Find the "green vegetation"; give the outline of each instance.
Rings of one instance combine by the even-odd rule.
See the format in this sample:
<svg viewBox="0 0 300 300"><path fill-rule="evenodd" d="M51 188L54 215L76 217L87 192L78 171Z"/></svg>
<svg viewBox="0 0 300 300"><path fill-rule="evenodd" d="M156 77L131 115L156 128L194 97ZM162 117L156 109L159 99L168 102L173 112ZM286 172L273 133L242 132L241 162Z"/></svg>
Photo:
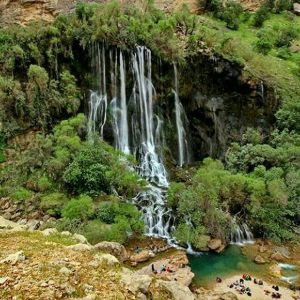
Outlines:
<svg viewBox="0 0 300 300"><path fill-rule="evenodd" d="M95 42L103 43L108 46L115 46L127 51L139 44L148 46L157 57L169 62L190 63L204 48L238 64L242 70L241 79L264 83L281 105L276 115L276 127L270 136L264 136L254 129L248 129L240 143L231 144L224 162L206 159L190 182L177 182L172 184L168 194L168 205L177 211L179 223L175 235L180 242L188 241L198 248L204 247L209 235L227 240L232 215L239 213L254 229L257 235L279 240L291 239L293 227L299 225L300 219L299 205L300 189L299 157L300 137L300 19L289 11L291 2L287 0L267 1L255 14L250 14L234 1L227 1L225 6L218 0L211 0L206 7L210 10L201 16L190 14L186 6L171 15L156 9L151 1L146 1L135 7L113 1L106 4L78 4L74 12L67 16L60 16L51 24L33 23L26 27L14 26L0 29L0 196L8 196L18 202L32 201L47 214L61 219L57 225L61 229L84 232L93 243L103 239L124 241L132 234L143 232L139 211L126 201L144 187L144 183L129 168L130 158L120 159L122 155L96 136L92 144L86 140L86 120L83 114L78 114L79 109L83 110L85 95L90 82L89 72L86 68L89 46ZM12 151L4 152L9 142L17 133L35 132L28 145L10 146ZM189 220L193 225L193 231L187 226Z"/></svg>
<svg viewBox="0 0 300 300"><path fill-rule="evenodd" d="M10 157L17 165L4 167L1 171L5 176L1 177L1 196L8 196L18 202L34 200L35 205L51 216L63 219L56 224L61 230L67 230L84 232L94 243L102 239L124 242L130 235L142 232L143 223L140 219L140 214L134 206L125 202L143 188L144 183L134 172L129 170L129 164L127 159L120 159L121 154L103 141L95 137L93 143L85 140L86 124L86 119L82 113L72 118L61 122L53 128L53 133L48 135L38 134L31 142L28 147L21 155L17 152L14 157ZM109 211L109 220L105 212L106 206ZM117 192L120 198L111 194Z"/></svg>

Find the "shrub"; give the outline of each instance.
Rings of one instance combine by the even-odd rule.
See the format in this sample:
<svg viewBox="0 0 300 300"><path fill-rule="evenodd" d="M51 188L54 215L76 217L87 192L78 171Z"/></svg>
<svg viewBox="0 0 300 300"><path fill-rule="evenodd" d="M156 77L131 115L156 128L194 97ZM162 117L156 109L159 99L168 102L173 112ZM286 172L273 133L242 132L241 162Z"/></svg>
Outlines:
<svg viewBox="0 0 300 300"><path fill-rule="evenodd" d="M99 207L96 209L96 213L95 214L96 218L103 222L108 224L112 224L113 223L116 216L116 209L115 205L117 204L107 203L101 203Z"/></svg>
<svg viewBox="0 0 300 300"><path fill-rule="evenodd" d="M62 211L62 215L64 218L71 219L79 219L84 222L85 221L86 221L93 215L94 211L94 207L92 199L88 196L84 195L80 195L79 197L75 199L71 199L64 207Z"/></svg>
<svg viewBox="0 0 300 300"><path fill-rule="evenodd" d="M55 192L42 197L41 199L41 203L40 205L42 209L46 211L49 215L56 217L60 217L62 208L65 206L68 201L68 198L63 193Z"/></svg>
<svg viewBox="0 0 300 300"><path fill-rule="evenodd" d="M80 152L74 160L69 166L66 170L64 174L64 180L71 189L73 191L79 194L82 193L86 193L90 195L97 196L102 191L108 193L111 191L111 182L106 173L107 173L109 169L105 162L106 157L105 153L98 147L89 146Z"/></svg>
<svg viewBox="0 0 300 300"><path fill-rule="evenodd" d="M47 176L43 176L39 178L37 183L38 191L43 192L44 192L51 188L52 185L50 181Z"/></svg>
<svg viewBox="0 0 300 300"><path fill-rule="evenodd" d="M258 52L263 54L266 55L271 51L273 46L271 42L263 39L259 39L256 43L256 49Z"/></svg>
<svg viewBox="0 0 300 300"><path fill-rule="evenodd" d="M240 21L240 17L243 11L242 7L238 2L234 1L227 1L225 7L219 7L219 10L216 15L217 17L226 22L226 26L231 29L236 30L238 29Z"/></svg>
<svg viewBox="0 0 300 300"><path fill-rule="evenodd" d="M278 49L277 56L282 59L286 60L290 58L292 54L290 49L287 47L282 47Z"/></svg>
<svg viewBox="0 0 300 300"><path fill-rule="evenodd" d="M84 235L91 244L95 244L102 241L110 241L112 240L111 233L111 225L103 224L101 221L97 220L93 220L89 221L84 225L80 231L80 233ZM118 239L117 242L119 242Z"/></svg>
<svg viewBox="0 0 300 300"><path fill-rule="evenodd" d="M254 15L253 20L253 26L258 27L262 27L263 23L268 19L270 14L270 10L268 6L266 5L262 5L259 9Z"/></svg>
<svg viewBox="0 0 300 300"><path fill-rule="evenodd" d="M18 189L12 194L12 198L18 202L27 200L33 196L33 193L30 191L22 187Z"/></svg>
<svg viewBox="0 0 300 300"><path fill-rule="evenodd" d="M258 129L251 128L247 128L246 132L244 133L242 139L244 144L245 143L249 143L254 145L259 144L262 142L262 136Z"/></svg>
<svg viewBox="0 0 300 300"><path fill-rule="evenodd" d="M289 47L294 39L298 37L299 34L298 33L297 29L295 28L291 25L292 26L286 26L278 29L278 31L275 44L276 44L277 47Z"/></svg>

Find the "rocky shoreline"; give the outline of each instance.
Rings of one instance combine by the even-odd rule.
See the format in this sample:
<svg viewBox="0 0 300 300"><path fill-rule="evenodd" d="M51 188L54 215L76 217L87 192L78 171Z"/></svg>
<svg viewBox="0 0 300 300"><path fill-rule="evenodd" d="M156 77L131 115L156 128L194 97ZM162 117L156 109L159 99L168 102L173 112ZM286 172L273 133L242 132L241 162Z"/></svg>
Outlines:
<svg viewBox="0 0 300 300"><path fill-rule="evenodd" d="M125 299L148 299L150 294L153 295L158 291L166 293L166 298L152 298L156 299L176 299L180 300L199 299L242 299L226 288L216 288L209 290L199 287L193 283L194 274L189 266L187 255L184 251L175 249L166 244L164 240L152 238L144 238L133 240L124 246L118 243L110 242L101 242L95 245L90 245L84 236L67 232L59 232L54 228L49 228L42 230L37 230L44 222L32 219L17 223L0 216L0 240L5 241L16 238L16 241L23 236L24 242L15 242L12 249L4 247L0 252L0 285L6 296L2 299L23 299L18 297L13 298L7 295L15 295L14 287L27 278L20 279L20 274L24 274L23 263L31 261L31 256L28 252L25 241L27 239L31 240L31 235L36 239L42 239L45 245L50 244L58 253L56 258L60 259L67 253L79 253L89 260L82 265L82 269L86 268L102 269L103 265L114 269L115 275L119 278L118 289L121 293L129 293L130 297ZM278 246L266 241L258 240L256 244L246 246L242 248L243 253L259 264L264 264L269 271L270 282L282 283L282 271L279 263L300 265L300 253L298 244ZM94 290L90 293L82 293L84 297L71 297L72 293L67 295L58 288L54 288L46 279L44 283L39 283L41 288L52 291L44 299L104 299L100 291ZM59 268L59 274L68 280L71 275L77 272L67 266L76 265L76 261L72 261L68 258ZM214 241L211 245L213 252L223 246ZM68 241L63 250L57 240ZM51 260L44 259L43 264L52 264ZM35 266L42 262L34 262ZM23 286L19 290L23 292ZM28 269L25 274L30 273ZM27 299L38 299L33 297Z"/></svg>

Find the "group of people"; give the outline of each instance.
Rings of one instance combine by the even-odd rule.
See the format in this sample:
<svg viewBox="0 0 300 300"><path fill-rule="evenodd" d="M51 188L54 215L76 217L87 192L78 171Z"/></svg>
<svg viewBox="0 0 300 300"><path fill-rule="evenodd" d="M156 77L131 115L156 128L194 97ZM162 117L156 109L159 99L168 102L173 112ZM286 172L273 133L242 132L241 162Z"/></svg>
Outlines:
<svg viewBox="0 0 300 300"><path fill-rule="evenodd" d="M176 271L172 270L170 266L167 266L163 264L160 269L160 273L167 272L172 273ZM154 264L152 264L151 267L152 273L157 274L158 274L158 272L155 268Z"/></svg>
<svg viewBox="0 0 300 300"><path fill-rule="evenodd" d="M252 296L252 292L250 288L251 287L246 287L245 282L251 280L251 277L248 275L242 276L244 277L239 280L237 280L233 283L229 285L229 288L233 288L241 294L246 294L251 297Z"/></svg>
<svg viewBox="0 0 300 300"><path fill-rule="evenodd" d="M245 281L252 281L252 279L250 275L246 274L244 274L240 280L237 280L233 283L228 286L228 287L232 289L233 288L241 294L247 294L248 296L252 296L252 292L250 288L245 286ZM272 295L270 296L275 299L279 299L283 296L279 293L279 286L273 284L272 289L275 291L271 291L266 289L264 291L266 296L267 295ZM263 281L255 278L253 279L253 283L258 285L262 286L264 285ZM217 282L221 282L221 280L218 276L216 280Z"/></svg>
<svg viewBox="0 0 300 300"><path fill-rule="evenodd" d="M279 290L279 286L275 285L274 286L273 284L272 289L276 291L274 293L274 291L272 292L268 290L264 290L264 291L266 295L270 295L271 293L271 297L275 299L280 299L282 295L278 292Z"/></svg>

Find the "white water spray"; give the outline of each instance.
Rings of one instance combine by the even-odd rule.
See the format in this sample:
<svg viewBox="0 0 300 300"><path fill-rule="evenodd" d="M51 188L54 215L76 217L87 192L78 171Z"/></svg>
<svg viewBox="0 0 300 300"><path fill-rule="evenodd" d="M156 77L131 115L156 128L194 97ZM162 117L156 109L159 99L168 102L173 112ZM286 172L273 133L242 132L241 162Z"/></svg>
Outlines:
<svg viewBox="0 0 300 300"><path fill-rule="evenodd" d="M90 136L98 131L98 125L99 127L100 134L103 138L103 129L106 122L107 104L106 81L106 70L105 53L105 49L103 45L101 49L99 45L95 45L93 49L94 55L94 60L93 64L96 71L96 75L99 80L98 85L98 91L91 91L89 105L88 130L88 135Z"/></svg>
<svg viewBox="0 0 300 300"><path fill-rule="evenodd" d="M178 164L181 168L184 164L189 163L189 149L187 135L184 126L184 120L187 120L186 115L183 107L180 101L179 96L179 91L178 76L177 67L175 63L173 64L174 68L174 82L175 88L174 93L175 103L176 125L177 130L178 150Z"/></svg>
<svg viewBox="0 0 300 300"><path fill-rule="evenodd" d="M232 224L231 237L231 244L241 245L254 243L254 237L251 231L247 225L246 223L238 224L235 217L234 216Z"/></svg>

